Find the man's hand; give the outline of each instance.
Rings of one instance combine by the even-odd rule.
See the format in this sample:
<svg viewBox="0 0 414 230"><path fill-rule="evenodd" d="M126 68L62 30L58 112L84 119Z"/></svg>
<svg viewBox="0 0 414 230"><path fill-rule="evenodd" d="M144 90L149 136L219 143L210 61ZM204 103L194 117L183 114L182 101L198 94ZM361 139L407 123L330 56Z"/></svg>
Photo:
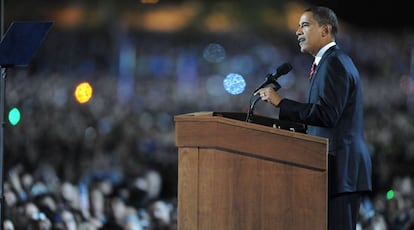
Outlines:
<svg viewBox="0 0 414 230"><path fill-rule="evenodd" d="M280 102L282 99L280 95L271 87L266 87L260 89L254 93L255 96L258 95L261 97L261 100L266 101L277 107L278 107Z"/></svg>

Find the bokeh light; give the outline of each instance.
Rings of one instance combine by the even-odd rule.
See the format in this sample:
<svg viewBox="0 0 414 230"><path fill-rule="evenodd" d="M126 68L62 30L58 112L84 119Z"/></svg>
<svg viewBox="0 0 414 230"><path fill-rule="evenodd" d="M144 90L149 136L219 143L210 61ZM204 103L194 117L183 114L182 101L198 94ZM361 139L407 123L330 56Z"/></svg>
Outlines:
<svg viewBox="0 0 414 230"><path fill-rule="evenodd" d="M392 190L388 190L386 194L386 196L387 200L392 200L394 198L395 194L394 195L394 190L390 189Z"/></svg>
<svg viewBox="0 0 414 230"><path fill-rule="evenodd" d="M93 93L93 89L91 85L87 82L82 82L77 85L74 94L75 98L80 104L87 103L91 98Z"/></svg>
<svg viewBox="0 0 414 230"><path fill-rule="evenodd" d="M231 94L235 95L240 94L245 91L246 83L244 79L241 75L235 73L231 73L227 75L223 82L223 83L225 90Z"/></svg>
<svg viewBox="0 0 414 230"><path fill-rule="evenodd" d="M214 63L219 63L223 61L224 60L226 56L226 52L224 48L224 47L219 44L215 43L211 43L204 49L203 56L206 61Z"/></svg>
<svg viewBox="0 0 414 230"><path fill-rule="evenodd" d="M8 119L11 125L15 126L16 125L20 122L21 116L21 114L18 108L15 107L10 110L8 115Z"/></svg>

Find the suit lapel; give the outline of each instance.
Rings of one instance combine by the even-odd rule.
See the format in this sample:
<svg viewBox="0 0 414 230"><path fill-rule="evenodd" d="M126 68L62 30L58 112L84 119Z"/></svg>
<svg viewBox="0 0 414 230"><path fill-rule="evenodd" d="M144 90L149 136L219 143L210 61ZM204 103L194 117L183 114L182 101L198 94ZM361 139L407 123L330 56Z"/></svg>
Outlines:
<svg viewBox="0 0 414 230"><path fill-rule="evenodd" d="M331 47L323 54L323 55L321 59L316 67L313 75L310 81L310 86L308 94L308 103L312 103L312 101L311 99L313 94L318 94L318 90L313 90L313 87L317 87L316 85L314 86L314 84L318 84L318 76L319 71L324 64L325 61L327 57L334 53L334 49L335 50L340 48L336 45L335 45ZM322 71L322 73L325 72L325 71ZM323 70L323 68L321 69Z"/></svg>

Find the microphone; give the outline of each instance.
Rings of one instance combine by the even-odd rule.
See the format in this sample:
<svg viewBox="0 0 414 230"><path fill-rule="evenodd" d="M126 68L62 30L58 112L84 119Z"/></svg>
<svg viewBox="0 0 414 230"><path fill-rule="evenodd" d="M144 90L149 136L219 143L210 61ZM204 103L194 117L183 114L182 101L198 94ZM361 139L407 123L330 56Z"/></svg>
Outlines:
<svg viewBox="0 0 414 230"><path fill-rule="evenodd" d="M276 72L269 74L265 77L265 81L258 87L254 90L254 94L255 93L260 89L267 85L272 83L276 85L279 85L276 80L281 76L286 74L292 70L292 67L290 63L284 63L277 68Z"/></svg>

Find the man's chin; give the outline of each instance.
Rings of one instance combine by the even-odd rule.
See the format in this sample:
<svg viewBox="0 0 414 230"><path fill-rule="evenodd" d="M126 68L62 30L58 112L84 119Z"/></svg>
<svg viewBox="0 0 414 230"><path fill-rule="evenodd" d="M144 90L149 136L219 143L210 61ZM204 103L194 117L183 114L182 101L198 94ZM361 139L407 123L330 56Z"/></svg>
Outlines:
<svg viewBox="0 0 414 230"><path fill-rule="evenodd" d="M305 48L301 47L300 46L300 51L303 53L307 53L307 50Z"/></svg>

